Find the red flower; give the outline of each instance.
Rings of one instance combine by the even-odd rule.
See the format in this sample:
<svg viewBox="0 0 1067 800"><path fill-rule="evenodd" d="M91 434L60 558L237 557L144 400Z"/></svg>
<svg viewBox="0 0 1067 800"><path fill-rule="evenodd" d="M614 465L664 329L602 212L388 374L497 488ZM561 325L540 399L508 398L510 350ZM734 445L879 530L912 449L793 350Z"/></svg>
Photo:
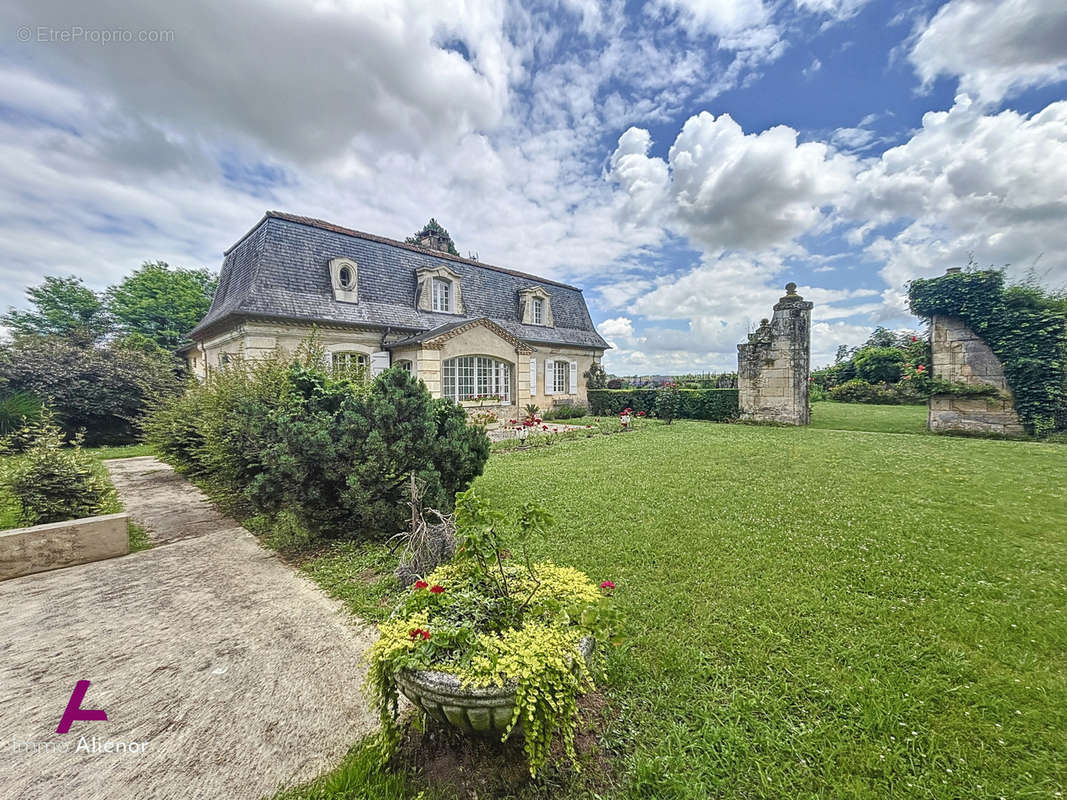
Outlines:
<svg viewBox="0 0 1067 800"><path fill-rule="evenodd" d="M647 414L646 413L645 411L641 411L637 413L639 417L643 417Z"/></svg>
<svg viewBox="0 0 1067 800"><path fill-rule="evenodd" d="M556 427L554 427L553 430L553 432L558 432L558 428Z"/></svg>
<svg viewBox="0 0 1067 800"><path fill-rule="evenodd" d="M430 638L431 634L428 630L420 628L415 628L409 631L409 636L413 641L418 639L427 640Z"/></svg>
<svg viewBox="0 0 1067 800"><path fill-rule="evenodd" d="M434 594L442 594L445 590L440 584L436 584L431 587L429 591Z"/></svg>
<svg viewBox="0 0 1067 800"><path fill-rule="evenodd" d="M600 584L600 588L608 591L612 590L616 588L614 582L609 580L605 580Z"/></svg>
<svg viewBox="0 0 1067 800"><path fill-rule="evenodd" d="M917 337L915 336L911 336L910 339L911 342L915 342L917 341Z"/></svg>
<svg viewBox="0 0 1067 800"><path fill-rule="evenodd" d="M415 581L414 588L417 589L426 589L430 585L426 581L422 580Z"/></svg>
<svg viewBox="0 0 1067 800"><path fill-rule="evenodd" d="M535 418L534 422L538 424L542 423L542 419L540 418Z"/></svg>
<svg viewBox="0 0 1067 800"><path fill-rule="evenodd" d="M549 430L548 429L548 426L546 425L542 425L542 429L545 431Z"/></svg>
<svg viewBox="0 0 1067 800"><path fill-rule="evenodd" d="M508 424L515 425L517 424L517 420L513 419L510 419Z"/></svg>
<svg viewBox="0 0 1067 800"><path fill-rule="evenodd" d="M628 425L628 423L627 422L623 422L621 423L623 427L627 427Z"/></svg>
<svg viewBox="0 0 1067 800"><path fill-rule="evenodd" d="M917 372L923 372L925 368L924 365L921 364L916 367Z"/></svg>

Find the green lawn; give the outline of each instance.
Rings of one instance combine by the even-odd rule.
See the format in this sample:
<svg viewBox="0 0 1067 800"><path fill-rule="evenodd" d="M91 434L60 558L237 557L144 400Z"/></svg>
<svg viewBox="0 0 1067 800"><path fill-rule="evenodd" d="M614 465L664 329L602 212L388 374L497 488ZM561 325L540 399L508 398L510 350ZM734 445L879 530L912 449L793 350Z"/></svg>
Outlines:
<svg viewBox="0 0 1067 800"><path fill-rule="evenodd" d="M537 556L580 567L596 580L612 579L628 623L629 645L610 654L605 691L611 713L599 740L612 753L615 784L608 796L643 798L937 798L1058 797L1067 782L1067 447L1033 443L683 422L633 435L602 437L492 458L476 487L504 508L532 500L550 505L558 521L550 534L533 543ZM357 752L348 766L368 797L398 797L433 785L394 774L379 784L366 777L366 759ZM578 778L515 788L521 797L587 797L595 790ZM823 404L816 413L826 419L872 418L872 407ZM914 408L896 407L875 412L887 427L902 427ZM353 606L373 616L373 604L353 596Z"/></svg>
<svg viewBox="0 0 1067 800"><path fill-rule="evenodd" d="M829 402L812 403L811 427L821 429L848 430L893 433L926 433L927 410L926 406L902 405L876 405Z"/></svg>

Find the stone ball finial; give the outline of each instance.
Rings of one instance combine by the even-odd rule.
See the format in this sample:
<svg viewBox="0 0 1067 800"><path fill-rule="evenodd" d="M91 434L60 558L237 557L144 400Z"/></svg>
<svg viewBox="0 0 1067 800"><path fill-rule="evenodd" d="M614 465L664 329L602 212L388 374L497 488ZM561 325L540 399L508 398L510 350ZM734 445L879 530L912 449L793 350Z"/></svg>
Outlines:
<svg viewBox="0 0 1067 800"><path fill-rule="evenodd" d="M769 325L769 319L765 318L762 318L760 322L761 326L765 326Z"/></svg>
<svg viewBox="0 0 1067 800"><path fill-rule="evenodd" d="M788 282L785 287L787 295L795 295L796 293L797 285L793 282Z"/></svg>

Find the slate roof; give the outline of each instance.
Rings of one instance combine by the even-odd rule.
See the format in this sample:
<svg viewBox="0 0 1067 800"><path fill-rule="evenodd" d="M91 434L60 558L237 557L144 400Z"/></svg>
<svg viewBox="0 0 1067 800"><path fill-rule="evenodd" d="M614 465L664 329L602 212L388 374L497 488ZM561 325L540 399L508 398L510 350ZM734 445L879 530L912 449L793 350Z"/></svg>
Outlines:
<svg viewBox="0 0 1067 800"><path fill-rule="evenodd" d="M209 312L189 335L197 339L234 317L257 317L300 322L362 326L415 334L455 323L487 317L518 338L531 343L567 345L605 349L609 346L596 332L580 289L566 284L337 226L320 220L272 211L225 253L219 284ZM422 311L415 307L416 269L445 266L460 276L464 315ZM523 325L519 313L519 290L538 286L550 294L554 327ZM335 301L328 266L332 258L348 257L358 264L358 304Z"/></svg>

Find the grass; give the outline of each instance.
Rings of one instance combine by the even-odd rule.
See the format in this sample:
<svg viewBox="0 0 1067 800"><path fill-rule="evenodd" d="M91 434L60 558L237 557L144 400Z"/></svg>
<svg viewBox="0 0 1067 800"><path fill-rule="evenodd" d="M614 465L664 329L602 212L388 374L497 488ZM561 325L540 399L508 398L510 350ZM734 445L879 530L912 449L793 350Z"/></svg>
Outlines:
<svg viewBox="0 0 1067 800"><path fill-rule="evenodd" d="M154 452L150 445L144 444L132 444L128 445L106 446L91 448L84 448L86 452L101 460L154 455Z"/></svg>
<svg viewBox="0 0 1067 800"><path fill-rule="evenodd" d="M812 403L811 427L821 429L864 431L890 433L911 433L926 434L927 410L926 406L904 405L877 405L830 402Z"/></svg>
<svg viewBox="0 0 1067 800"><path fill-rule="evenodd" d="M605 695L612 712L599 737L613 758L617 780L604 796L672 798L940 798L1053 797L1067 786L1067 449L1045 444L680 421L633 436L598 437L491 459L476 487L504 509L530 500L549 505L558 520L551 533L531 543L536 556L582 568L595 580L614 579L630 642L609 655ZM364 797L441 796L427 777L395 770L380 774L360 773ZM823 426L839 411L835 425L862 424L862 417L890 430L907 428L916 409L839 406L819 412ZM366 569L381 569L369 551L358 551L351 570L335 559L305 569L340 592ZM515 797L587 797L594 791L578 778L514 787ZM374 618L381 615L380 587L350 590L349 607ZM342 770L366 767L367 748L357 748ZM325 791L292 797L348 797Z"/></svg>

